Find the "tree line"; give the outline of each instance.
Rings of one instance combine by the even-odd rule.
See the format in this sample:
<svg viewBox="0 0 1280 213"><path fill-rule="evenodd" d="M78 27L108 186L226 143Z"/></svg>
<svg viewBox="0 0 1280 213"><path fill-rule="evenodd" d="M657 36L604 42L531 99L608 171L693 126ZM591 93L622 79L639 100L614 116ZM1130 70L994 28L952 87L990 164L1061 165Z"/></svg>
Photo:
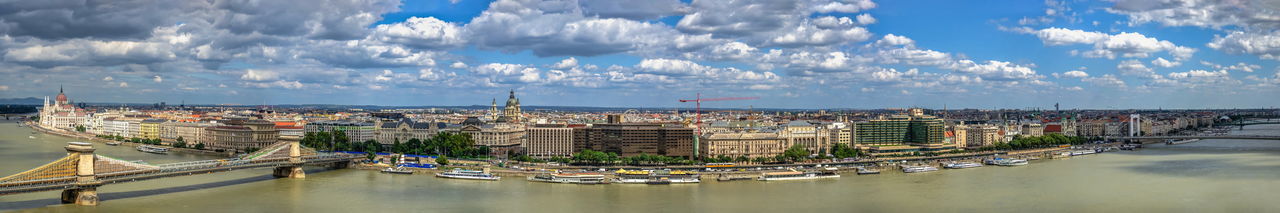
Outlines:
<svg viewBox="0 0 1280 213"><path fill-rule="evenodd" d="M424 140L413 138L403 142L396 138L390 145L386 146L373 139L352 143L344 131L335 130L326 132L306 132L300 143L304 146L311 147L323 151L330 151L375 152L388 152L406 154L449 156L456 157L475 158L488 156L491 151L489 147L475 147L473 138L468 134L445 132L440 132L428 139Z"/></svg>

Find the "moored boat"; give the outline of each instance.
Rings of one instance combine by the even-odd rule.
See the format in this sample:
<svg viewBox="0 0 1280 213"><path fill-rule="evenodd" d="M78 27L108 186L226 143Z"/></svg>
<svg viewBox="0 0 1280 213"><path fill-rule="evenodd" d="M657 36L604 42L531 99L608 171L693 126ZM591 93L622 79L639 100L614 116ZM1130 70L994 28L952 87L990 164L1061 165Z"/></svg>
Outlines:
<svg viewBox="0 0 1280 213"><path fill-rule="evenodd" d="M112 146L117 146L121 144L122 144L122 142L114 141L110 141L112 142L107 142L104 144Z"/></svg>
<svg viewBox="0 0 1280 213"><path fill-rule="evenodd" d="M645 183L649 180L651 171L637 170L630 170L621 169L615 172L615 174L617 177L613 179L613 183L634 184L641 184Z"/></svg>
<svg viewBox="0 0 1280 213"><path fill-rule="evenodd" d="M151 145L145 145L135 148L139 151L156 154L167 154L168 149L166 148L150 146Z"/></svg>
<svg viewBox="0 0 1280 213"><path fill-rule="evenodd" d="M990 165L1011 166L1015 166L1028 165L1028 160L1018 159L995 158L994 159L990 159L985 162Z"/></svg>
<svg viewBox="0 0 1280 213"><path fill-rule="evenodd" d="M970 162L950 162L952 163L947 163L943 164L944 169L945 168L952 169L959 169L972 168L984 166L982 164Z"/></svg>
<svg viewBox="0 0 1280 213"><path fill-rule="evenodd" d="M905 173L918 173L929 172L938 171L938 168L930 166L902 166L902 171Z"/></svg>
<svg viewBox="0 0 1280 213"><path fill-rule="evenodd" d="M436 177L457 179L478 180L484 180L495 181L500 180L500 177L491 174L486 171L465 170L456 168L450 171L438 173L435 174Z"/></svg>
<svg viewBox="0 0 1280 213"><path fill-rule="evenodd" d="M822 179L829 178L838 178L841 176L834 171L830 170L803 172L792 170L793 171L781 172L773 172L763 173L761 177L757 180L764 181L798 180Z"/></svg>
<svg viewBox="0 0 1280 213"><path fill-rule="evenodd" d="M879 170L862 167L861 167L857 169L857 175L863 175L880 174L880 172Z"/></svg>
<svg viewBox="0 0 1280 213"><path fill-rule="evenodd" d="M539 174L528 178L529 181L542 182L556 183L579 184L605 184L610 183L605 181L605 175L594 173L553 173L551 174Z"/></svg>
<svg viewBox="0 0 1280 213"><path fill-rule="evenodd" d="M381 170L382 173L399 174L411 174L415 173L411 170L406 169L402 167L389 167Z"/></svg>

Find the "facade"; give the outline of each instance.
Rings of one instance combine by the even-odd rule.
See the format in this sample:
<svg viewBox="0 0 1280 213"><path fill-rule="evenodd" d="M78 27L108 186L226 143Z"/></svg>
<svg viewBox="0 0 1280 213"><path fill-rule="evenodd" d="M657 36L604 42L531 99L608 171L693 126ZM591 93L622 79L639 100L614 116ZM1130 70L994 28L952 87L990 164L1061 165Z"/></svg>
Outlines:
<svg viewBox="0 0 1280 213"><path fill-rule="evenodd" d="M501 123L491 124L487 124L475 117L471 117L462 123L462 126L455 130L450 130L463 134L469 134L477 146L489 147L491 156L506 156L509 154L521 152L520 147L525 138L525 132L522 126L515 124Z"/></svg>
<svg viewBox="0 0 1280 213"><path fill-rule="evenodd" d="M1043 125L1039 124L1031 123L1033 124L1023 124L1021 134L1027 136L1043 136L1045 133L1045 128Z"/></svg>
<svg viewBox="0 0 1280 213"><path fill-rule="evenodd" d="M627 123L621 124L595 124L590 127L574 129L574 152L579 152L586 149L617 153L623 157L628 157L643 154L690 158L694 157L694 149L693 142L694 136L693 129L673 124Z"/></svg>
<svg viewBox="0 0 1280 213"><path fill-rule="evenodd" d="M367 122L345 121L318 121L316 122L307 123L304 127L304 132L309 133L324 132L341 131L345 133L351 143L357 143L369 140L374 139L374 133L376 129L374 123Z"/></svg>
<svg viewBox="0 0 1280 213"><path fill-rule="evenodd" d="M163 139L176 141L180 138L186 143L192 145L202 143L206 133L205 128L219 125L214 123L192 123L170 122L168 123L161 124L162 133L161 138Z"/></svg>
<svg viewBox="0 0 1280 213"><path fill-rule="evenodd" d="M264 147L276 143L279 137L274 123L262 120L233 120L224 122L225 126L214 126L205 128L206 132L201 142L212 149L231 150L241 151L250 149L254 149Z"/></svg>
<svg viewBox="0 0 1280 213"><path fill-rule="evenodd" d="M416 122L408 118L404 118L396 121L388 120L379 121L377 127L374 131L374 140L385 145L390 145L397 141L404 143L411 139L427 140L436 135L440 128L432 123L428 122Z"/></svg>
<svg viewBox="0 0 1280 213"><path fill-rule="evenodd" d="M831 134L829 130L823 126L821 126L802 121L794 121L785 125L779 135L784 139L788 141L788 144L795 145L801 145L811 153L817 154L820 153L829 153L828 151L832 146Z"/></svg>
<svg viewBox="0 0 1280 213"><path fill-rule="evenodd" d="M139 127L139 138L148 139L161 139L161 126L165 121L161 119L145 119L140 122Z"/></svg>
<svg viewBox="0 0 1280 213"><path fill-rule="evenodd" d="M562 124L540 124L526 130L527 134L526 141L520 145L528 156L540 158L561 157L570 157L574 153L573 147L574 143L573 138L573 129Z"/></svg>
<svg viewBox="0 0 1280 213"><path fill-rule="evenodd" d="M75 107L61 89L56 97L54 102L51 104L48 97L45 97L43 106L39 112L40 124L42 127L67 130L75 130L77 126L83 126L90 118L87 112L82 109Z"/></svg>
<svg viewBox="0 0 1280 213"><path fill-rule="evenodd" d="M765 157L773 157L782 153L792 145L787 139L785 139L775 132L770 132L766 133L762 132L749 133L745 132L737 132L733 133L713 133L705 135L700 139L700 150L699 154L703 157L712 157L725 156L734 157L745 156L750 158Z"/></svg>
<svg viewBox="0 0 1280 213"><path fill-rule="evenodd" d="M987 146L1000 142L1004 137L1000 134L1000 130L998 127L990 125L974 125L968 127L966 130L966 147L973 148Z"/></svg>
<svg viewBox="0 0 1280 213"><path fill-rule="evenodd" d="M1080 136L1103 136L1107 135L1106 132L1106 123L1102 121L1085 121L1087 122L1082 122L1078 124L1079 128L1077 128L1078 134Z"/></svg>
<svg viewBox="0 0 1280 213"><path fill-rule="evenodd" d="M917 112L913 112L912 115L892 115L885 118L868 121L855 124L855 141L860 145L874 146L891 145L905 145L940 144L944 143L945 132L942 120L933 116L923 115Z"/></svg>
<svg viewBox="0 0 1280 213"><path fill-rule="evenodd" d="M969 127L965 125L957 125L955 126L951 126L951 139L952 139L951 143L955 144L959 148L964 148L969 147L968 136L969 133L968 130Z"/></svg>

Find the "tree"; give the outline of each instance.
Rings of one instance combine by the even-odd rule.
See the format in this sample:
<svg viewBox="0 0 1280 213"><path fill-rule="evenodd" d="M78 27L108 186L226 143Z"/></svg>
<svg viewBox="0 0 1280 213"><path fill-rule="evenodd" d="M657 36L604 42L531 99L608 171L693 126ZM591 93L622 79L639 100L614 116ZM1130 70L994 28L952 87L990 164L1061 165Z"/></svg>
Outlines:
<svg viewBox="0 0 1280 213"><path fill-rule="evenodd" d="M745 155L741 155L734 160L737 162L746 162L750 161L750 159L749 157Z"/></svg>
<svg viewBox="0 0 1280 213"><path fill-rule="evenodd" d="M810 152L802 145L796 144L784 151L785 152L781 155L785 161L797 161L802 160L810 156Z"/></svg>
<svg viewBox="0 0 1280 213"><path fill-rule="evenodd" d="M202 150L206 147L205 146L203 143L198 143L195 145L195 149Z"/></svg>
<svg viewBox="0 0 1280 213"><path fill-rule="evenodd" d="M446 157L444 156L438 156L435 160L435 162L439 165L447 165L448 163L448 161Z"/></svg>
<svg viewBox="0 0 1280 213"><path fill-rule="evenodd" d="M86 131L86 128L82 125L76 125L75 128L76 131L81 132L82 132L82 133Z"/></svg>
<svg viewBox="0 0 1280 213"><path fill-rule="evenodd" d="M373 161L376 157L377 156L373 153L375 152L367 152L366 155L366 159L369 161Z"/></svg>

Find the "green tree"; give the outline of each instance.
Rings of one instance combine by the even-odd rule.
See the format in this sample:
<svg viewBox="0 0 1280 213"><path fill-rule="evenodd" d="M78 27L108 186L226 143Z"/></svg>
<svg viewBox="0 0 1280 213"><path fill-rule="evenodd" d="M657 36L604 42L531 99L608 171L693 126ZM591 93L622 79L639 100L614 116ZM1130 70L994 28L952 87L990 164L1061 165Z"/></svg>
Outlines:
<svg viewBox="0 0 1280 213"><path fill-rule="evenodd" d="M197 143L194 148L199 150L203 150L205 147L206 146L202 143Z"/></svg>
<svg viewBox="0 0 1280 213"><path fill-rule="evenodd" d="M448 165L448 161L446 157L447 156L438 156L435 160L435 162L439 165Z"/></svg>
<svg viewBox="0 0 1280 213"><path fill-rule="evenodd" d="M82 133L86 131L86 128L82 125L76 125L75 128L76 131L81 132L82 132Z"/></svg>
<svg viewBox="0 0 1280 213"><path fill-rule="evenodd" d="M793 162L802 160L809 157L811 154L803 145L797 144L784 151L782 156L785 161L789 161Z"/></svg>

